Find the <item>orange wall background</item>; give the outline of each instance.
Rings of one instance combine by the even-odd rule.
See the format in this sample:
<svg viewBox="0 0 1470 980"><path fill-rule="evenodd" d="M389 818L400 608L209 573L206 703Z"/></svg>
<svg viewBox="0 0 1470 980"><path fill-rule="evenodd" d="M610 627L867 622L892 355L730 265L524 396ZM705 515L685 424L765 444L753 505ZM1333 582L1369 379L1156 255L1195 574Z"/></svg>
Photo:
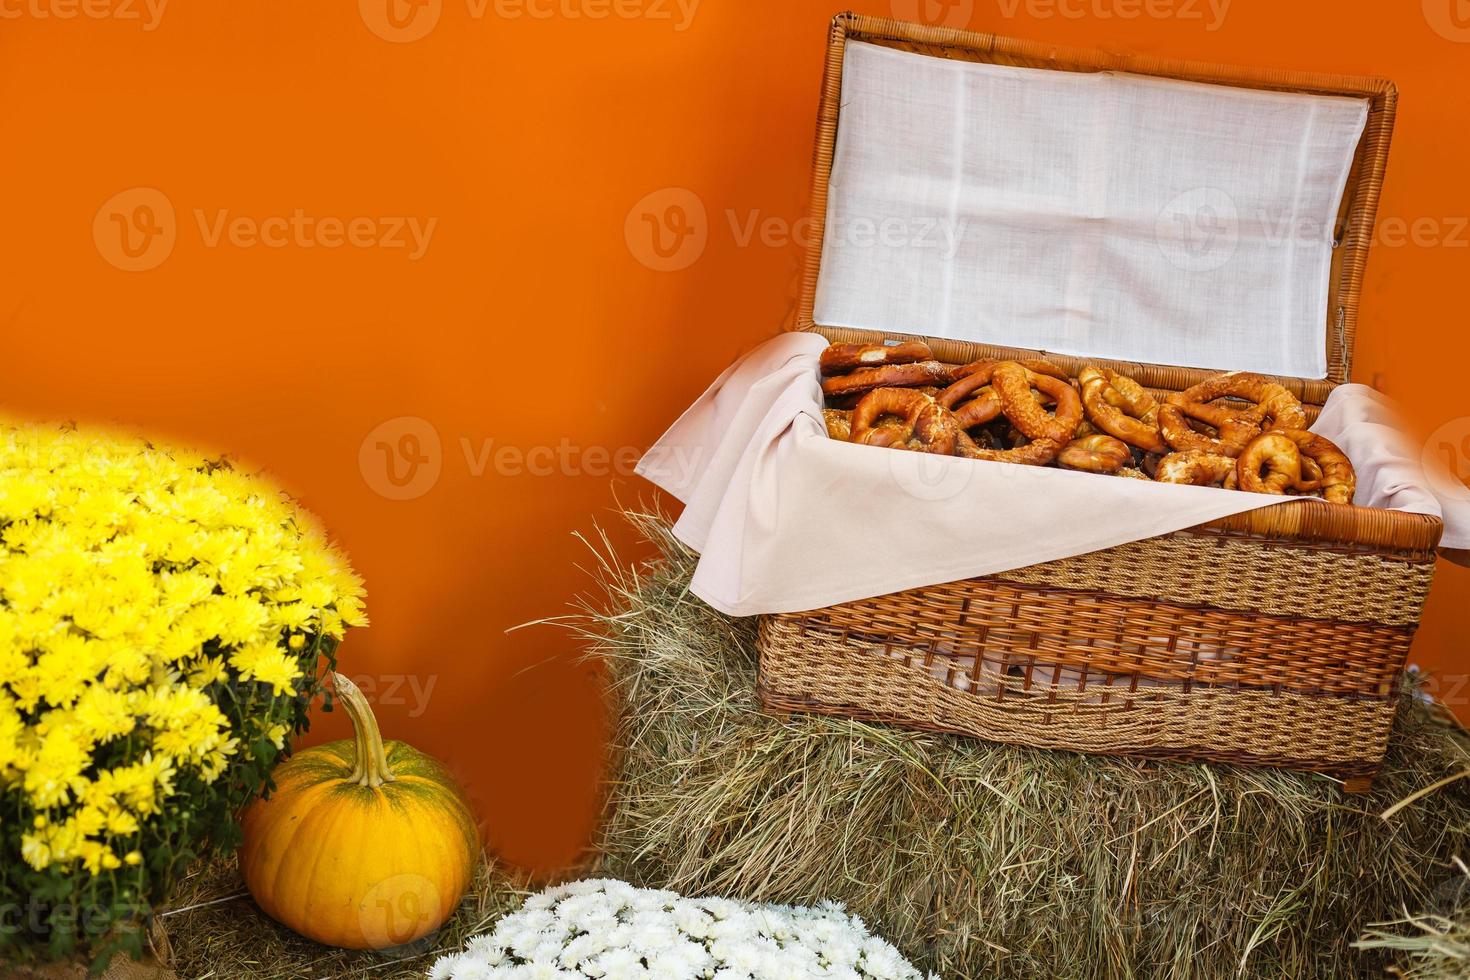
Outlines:
<svg viewBox="0 0 1470 980"><path fill-rule="evenodd" d="M449 760L479 802L490 846L513 862L547 869L573 859L594 819L601 716L594 680L556 629L505 630L565 610L590 556L573 534L612 521L611 505L648 492L627 465L732 358L780 327L793 295L823 47L832 0L363 0L359 3L0 0L0 336L0 408L36 417L123 421L230 450L269 468L329 524L368 581L372 628L351 634L340 655L345 672L373 683L384 730ZM1402 107L1380 221L1390 221L1369 266L1355 373L1399 398L1423 436L1434 430L1470 475L1464 288L1470 268L1469 10L1451 0L868 0L857 9L1071 44L1254 65L1387 75L1401 86ZM1441 688L1464 707L1470 571L1443 563L1414 659L1453 677ZM642 215L692 201L696 245L663 270ZM313 738L345 734L341 716L321 716Z"/></svg>

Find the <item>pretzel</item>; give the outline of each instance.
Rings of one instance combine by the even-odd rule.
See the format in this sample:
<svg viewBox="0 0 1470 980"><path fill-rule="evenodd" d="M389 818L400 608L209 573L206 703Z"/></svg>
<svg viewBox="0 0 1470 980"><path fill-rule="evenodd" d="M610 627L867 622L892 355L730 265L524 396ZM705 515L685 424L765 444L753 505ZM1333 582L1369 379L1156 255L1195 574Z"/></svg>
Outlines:
<svg viewBox="0 0 1470 980"><path fill-rule="evenodd" d="M869 392L852 412L850 442L948 455L954 455L960 430L951 414L927 395L903 388L886 388Z"/></svg>
<svg viewBox="0 0 1470 980"><path fill-rule="evenodd" d="M1201 486L1212 486L1220 484L1235 468L1236 460L1232 457L1195 450L1184 450L1167 455L1159 462L1155 479L1160 482Z"/></svg>
<svg viewBox="0 0 1470 980"><path fill-rule="evenodd" d="M1122 477L1153 482L1151 477L1146 473L1136 468L1125 466L1113 472L1111 475L1117 477Z"/></svg>
<svg viewBox="0 0 1470 980"><path fill-rule="evenodd" d="M1171 403L1208 403L1223 397L1234 397L1255 403L1255 409L1248 410L1262 421L1269 419L1271 424L1266 428L1305 430L1308 424L1305 412L1299 399L1285 387L1258 374L1247 372L1232 372L1215 376L1197 384L1168 399Z"/></svg>
<svg viewBox="0 0 1470 980"><path fill-rule="evenodd" d="M1112 473L1132 462L1132 453L1127 444L1109 435L1091 435L1072 440L1058 453L1057 462L1063 467L1097 473Z"/></svg>
<svg viewBox="0 0 1470 980"><path fill-rule="evenodd" d="M1319 489L1324 475L1322 468L1312 457L1303 455L1301 459L1302 478L1295 488L1299 491L1315 491Z"/></svg>
<svg viewBox="0 0 1470 980"><path fill-rule="evenodd" d="M829 438L840 441L848 441L851 433L851 412L828 408L823 410L823 417L827 433Z"/></svg>
<svg viewBox="0 0 1470 980"><path fill-rule="evenodd" d="M1254 411L1186 401L1179 394L1170 394L1158 411L1159 430L1164 441L1175 451L1197 451L1215 455L1238 457L1247 444L1261 432L1261 419ZM1188 419L1195 419L1213 428L1217 434L1212 437L1196 431L1189 423Z"/></svg>
<svg viewBox="0 0 1470 980"><path fill-rule="evenodd" d="M1062 447L1061 443L1045 438L1028 441L1024 444L1010 449L992 449L979 446L968 434L961 430L957 446L957 455L967 458L1036 466L1045 466L1056 458Z"/></svg>
<svg viewBox="0 0 1470 980"><path fill-rule="evenodd" d="M1168 447L1159 431L1159 406L1153 397L1133 379L1107 368L1086 366L1078 376L1087 417L1093 425L1110 435L1126 443L1151 452L1168 452Z"/></svg>
<svg viewBox="0 0 1470 980"><path fill-rule="evenodd" d="M1287 430L1280 433L1295 443L1303 458L1303 470L1309 469L1304 462L1310 458L1313 467L1320 470L1320 476L1314 481L1299 485L1297 489L1308 489L1320 493L1325 500L1335 503L1352 504L1356 488L1356 477L1353 465L1339 447L1322 436L1303 430Z"/></svg>
<svg viewBox="0 0 1470 980"><path fill-rule="evenodd" d="M949 367L935 360L926 360L904 364L890 364L877 367L859 368L847 374L827 378L822 381L822 389L825 395L837 397L845 395L864 393L877 389L890 387L907 388L950 384L953 380Z"/></svg>
<svg viewBox="0 0 1470 980"><path fill-rule="evenodd" d="M960 427L967 430L992 421L1000 416L1002 408L999 396L990 384L996 362L976 362L958 369L967 373L940 392L936 397L939 404L953 412Z"/></svg>
<svg viewBox="0 0 1470 980"><path fill-rule="evenodd" d="M819 361L821 372L824 376L843 374L858 368L911 363L932 360L933 354L929 346L921 341L909 340L894 345L842 343L831 344L821 353Z"/></svg>
<svg viewBox="0 0 1470 980"><path fill-rule="evenodd" d="M1257 437L1243 450L1236 463L1237 488L1251 492L1282 495L1302 482L1302 455L1296 442L1283 432L1267 432Z"/></svg>
<svg viewBox="0 0 1470 980"><path fill-rule="evenodd" d="M1001 362L992 369L992 386L1001 400L1002 410L1020 432L1032 440L1048 440L1060 447L1071 440L1082 418L1082 406L1079 396L1069 383L1047 374L1036 373L1016 362ZM1032 387L1056 401L1056 414L1049 414L1031 394Z"/></svg>
<svg viewBox="0 0 1470 980"><path fill-rule="evenodd" d="M1047 375L1065 381L1071 381L1065 370L1050 362L1040 359L1025 359L1011 362L1019 364L1035 374ZM1005 362L999 359L981 359L952 369L953 378L958 379L967 377L974 373L991 371L997 365Z"/></svg>

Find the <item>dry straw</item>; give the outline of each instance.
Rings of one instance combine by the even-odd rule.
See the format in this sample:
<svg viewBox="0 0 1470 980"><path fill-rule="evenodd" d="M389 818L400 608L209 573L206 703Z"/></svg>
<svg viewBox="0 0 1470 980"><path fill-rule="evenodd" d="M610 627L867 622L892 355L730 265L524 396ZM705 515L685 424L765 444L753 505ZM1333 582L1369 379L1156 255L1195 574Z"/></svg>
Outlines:
<svg viewBox="0 0 1470 980"><path fill-rule="evenodd" d="M1470 820L1470 779L1451 782L1382 818L1384 810L1466 767L1470 738L1416 702L1406 704L1373 796L1347 796L1330 779L1287 772L1149 762L1028 749L835 718L798 715L785 722L761 713L754 696L754 621L722 617L686 591L694 557L673 539L662 516L635 512L629 517L662 554L652 562L628 569L598 542L600 589L571 624L608 665L614 745L598 872L682 892L808 903L829 897L843 901L913 960L950 978L1327 977L1381 974L1394 963L1420 977L1464 975L1470 909L1460 907ZM180 977L421 977L430 957L332 952L296 937L258 915L227 866L216 865L187 884L175 905L201 907L162 919ZM515 905L526 884L487 868L460 913L422 952L453 947Z"/></svg>
<svg viewBox="0 0 1470 980"><path fill-rule="evenodd" d="M630 571L610 559L601 564L605 594L591 602L584 626L609 664L618 770L601 839L609 874L683 891L795 902L843 900L912 959L949 977L1338 977L1377 972L1403 955L1394 950L1353 946L1368 924L1399 919L1409 910L1436 909L1463 878L1458 864L1470 831L1470 781L1456 782L1382 820L1387 806L1464 768L1470 741L1415 700L1401 712L1386 764L1371 797L1348 796L1331 779L1277 771L1137 761L1013 747L832 717L796 715L786 722L761 713L754 696L755 623L721 617L686 591L693 560L657 515L632 515L663 559Z"/></svg>

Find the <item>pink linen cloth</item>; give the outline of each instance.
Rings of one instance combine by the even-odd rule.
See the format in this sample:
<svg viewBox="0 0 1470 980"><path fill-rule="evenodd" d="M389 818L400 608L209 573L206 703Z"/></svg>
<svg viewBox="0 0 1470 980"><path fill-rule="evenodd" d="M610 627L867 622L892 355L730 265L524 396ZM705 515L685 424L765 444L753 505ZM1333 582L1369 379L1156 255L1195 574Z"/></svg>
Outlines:
<svg viewBox="0 0 1470 980"><path fill-rule="evenodd" d="M643 457L636 471L685 504L674 534L700 554L690 591L730 616L794 612L1056 560L1160 535L1260 507L1293 505L1295 498L1104 477L1088 473L906 452L839 442L826 438L817 358L828 342L815 333L788 332L753 349L724 372ZM1390 424L1391 409L1378 393L1356 384L1334 390L1313 429L1339 444L1359 468L1358 503L1446 517L1445 548L1470 546L1470 492L1426 480L1419 458Z"/></svg>

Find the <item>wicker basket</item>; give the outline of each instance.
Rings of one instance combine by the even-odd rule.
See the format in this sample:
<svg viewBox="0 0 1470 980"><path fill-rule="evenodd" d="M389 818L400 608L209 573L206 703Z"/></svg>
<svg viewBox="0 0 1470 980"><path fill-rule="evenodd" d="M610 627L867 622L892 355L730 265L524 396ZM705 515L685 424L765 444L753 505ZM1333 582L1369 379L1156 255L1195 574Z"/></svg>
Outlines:
<svg viewBox="0 0 1470 980"><path fill-rule="evenodd" d="M1350 790L1366 790L1383 757L1397 702L1397 684L1432 580L1442 525L1438 518L1302 500L1117 548L980 578L917 589L800 613L765 616L760 623L760 696L767 710L816 712L883 721L1040 747L1317 770L1341 779ZM1328 376L1324 379L1279 378L1315 413L1333 387L1349 378L1361 283L1392 131L1396 97L1392 84L1381 80L1242 69L1111 55L846 14L832 22L815 149L812 227L823 229L837 127L845 46L849 38L945 58L1081 72L1111 70L1251 88L1368 98L1371 107L1340 210L1329 295ZM892 339L899 336L818 325L812 319L823 244L818 233L809 250L798 308L798 326L843 342ZM1093 360L1122 370L1156 391L1178 391L1220 370ZM1043 355L1075 373L1083 359L924 336L942 360L957 364L982 357Z"/></svg>

